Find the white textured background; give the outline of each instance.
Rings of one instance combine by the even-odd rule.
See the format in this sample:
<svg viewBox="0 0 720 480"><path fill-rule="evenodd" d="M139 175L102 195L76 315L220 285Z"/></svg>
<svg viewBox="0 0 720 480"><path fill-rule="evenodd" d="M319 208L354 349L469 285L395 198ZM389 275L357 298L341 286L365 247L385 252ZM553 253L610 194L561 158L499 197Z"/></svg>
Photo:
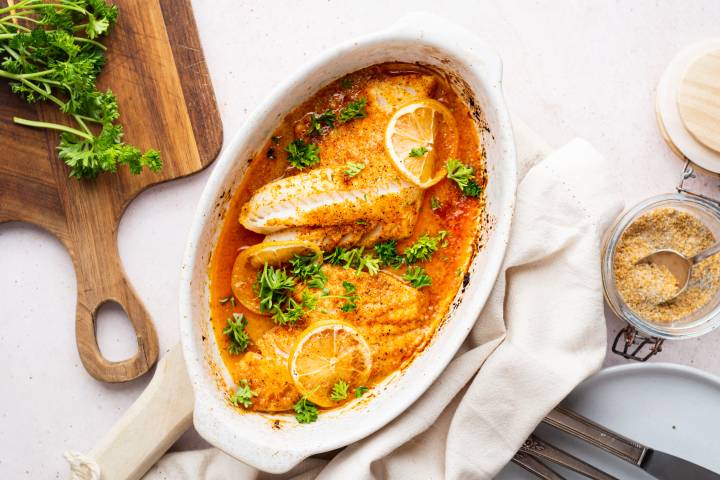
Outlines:
<svg viewBox="0 0 720 480"><path fill-rule="evenodd" d="M496 46L504 60L505 91L511 111L556 146L580 135L588 140L609 159L617 174L618 186L628 204L674 189L682 166L660 139L653 110L655 86L667 62L685 45L719 34L720 4L717 0L673 1L492 1L488 2L386 1L331 2L327 1L281 2L224 0L194 0L195 14L228 139L242 124L249 112L285 75L334 43L387 26L409 10L428 10L464 26ZM42 230L15 222L0 227L0 478L66 478L67 468L61 455L66 447L87 452L140 393L148 381L147 377L120 386L97 383L85 372L76 353L74 334L75 280L70 258L58 241ZM119 244L124 267L155 320L163 353L176 342L178 269L196 203L209 172L147 190L131 204L120 225ZM720 332L698 339L667 345L660 359L694 366L720 375ZM112 359L126 358L134 351L132 328L119 310L109 309L99 319L100 348ZM617 320L609 319L609 336L620 328ZM181 443L187 447L197 442L190 434ZM704 181L718 193L715 178ZM608 364L622 363L620 358L608 358Z"/></svg>

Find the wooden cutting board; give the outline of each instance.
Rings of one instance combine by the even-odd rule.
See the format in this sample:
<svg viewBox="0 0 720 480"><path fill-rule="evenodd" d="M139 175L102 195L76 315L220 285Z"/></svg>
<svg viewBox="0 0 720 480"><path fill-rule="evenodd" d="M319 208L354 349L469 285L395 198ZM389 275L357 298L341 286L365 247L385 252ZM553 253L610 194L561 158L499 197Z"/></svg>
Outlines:
<svg viewBox="0 0 720 480"><path fill-rule="evenodd" d="M126 141L142 149L155 148L161 152L165 165L160 173L147 172L135 177L123 167L118 174L102 174L94 181L79 181L68 177L68 169L57 157L57 133L14 125L13 116L43 120L64 121L56 109L43 105L33 107L11 94L5 81L0 81L0 222L17 220L29 222L48 230L60 239L72 257L77 280L76 337L79 354L85 368L96 379L109 382L129 381L147 372L158 359L158 339L149 314L127 278L118 255L117 230L120 217L131 200L148 186L194 173L209 165L219 152L222 142L222 127L189 0L114 0L120 10L118 22L107 40L108 62L99 79L99 89L111 88L118 97ZM136 331L138 351L132 358L117 362L108 361L100 352L95 335L95 317L100 305L114 301L125 310Z"/></svg>

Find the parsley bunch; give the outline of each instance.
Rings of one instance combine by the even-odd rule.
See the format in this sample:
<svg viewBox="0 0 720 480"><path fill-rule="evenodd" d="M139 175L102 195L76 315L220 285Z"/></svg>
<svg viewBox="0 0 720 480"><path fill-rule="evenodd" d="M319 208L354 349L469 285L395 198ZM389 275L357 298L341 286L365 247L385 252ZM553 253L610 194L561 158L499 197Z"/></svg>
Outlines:
<svg viewBox="0 0 720 480"><path fill-rule="evenodd" d="M143 153L135 147L122 142L123 127L116 123L119 116L117 100L112 91L101 92L96 89L96 78L106 61L105 54L106 47L95 40L108 34L116 21L118 13L117 7L102 0L20 0L13 5L0 9L0 77L8 79L11 90L30 103L45 101L53 103L74 122L75 126L24 119L15 117L14 122L26 126L60 131L59 156L70 168L70 177L92 179L102 172L116 172L119 165L126 164L132 173L139 174L144 167L157 172L162 166L160 155L155 149Z"/></svg>

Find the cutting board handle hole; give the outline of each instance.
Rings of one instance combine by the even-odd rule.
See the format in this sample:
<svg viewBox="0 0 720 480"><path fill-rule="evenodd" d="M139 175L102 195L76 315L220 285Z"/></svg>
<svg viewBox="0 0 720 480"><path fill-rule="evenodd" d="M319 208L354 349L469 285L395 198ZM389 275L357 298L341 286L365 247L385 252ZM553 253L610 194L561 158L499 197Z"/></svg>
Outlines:
<svg viewBox="0 0 720 480"><path fill-rule="evenodd" d="M107 360L116 362L124 360L134 356L137 352L137 341L134 328L122 306L114 301L110 300L103 303L98 309L95 315L96 335L97 342L101 353Z"/></svg>

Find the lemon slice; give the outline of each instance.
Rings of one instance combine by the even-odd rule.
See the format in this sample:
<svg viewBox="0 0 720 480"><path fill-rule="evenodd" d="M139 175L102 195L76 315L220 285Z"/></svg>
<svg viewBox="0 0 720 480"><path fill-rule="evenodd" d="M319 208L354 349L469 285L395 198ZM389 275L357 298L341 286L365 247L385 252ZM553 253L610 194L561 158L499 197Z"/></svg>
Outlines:
<svg viewBox="0 0 720 480"><path fill-rule="evenodd" d="M291 353L289 362L290 374L298 390L312 402L322 407L330 407L340 404L331 398L333 386L341 380L347 383L351 389L365 384L369 377L372 365L372 357L370 349L364 338L349 324L333 320L315 322L302 333Z"/></svg>
<svg viewBox="0 0 720 480"><path fill-rule="evenodd" d="M385 146L396 168L412 183L422 188L427 188L439 182L446 175L445 162L456 155L458 142L458 134L455 119L448 108L436 100L427 99L422 101L406 105L397 110L386 127Z"/></svg>
<svg viewBox="0 0 720 480"><path fill-rule="evenodd" d="M260 314L271 314L261 310L259 299L253 289L253 285L257 278L257 273L266 264L273 266L277 266L288 261L296 255L304 255L312 253L319 255L321 251L317 244L307 241L280 241L278 242L263 242L252 246L241 251L236 258L232 271L231 282L232 291L239 302L251 311Z"/></svg>

